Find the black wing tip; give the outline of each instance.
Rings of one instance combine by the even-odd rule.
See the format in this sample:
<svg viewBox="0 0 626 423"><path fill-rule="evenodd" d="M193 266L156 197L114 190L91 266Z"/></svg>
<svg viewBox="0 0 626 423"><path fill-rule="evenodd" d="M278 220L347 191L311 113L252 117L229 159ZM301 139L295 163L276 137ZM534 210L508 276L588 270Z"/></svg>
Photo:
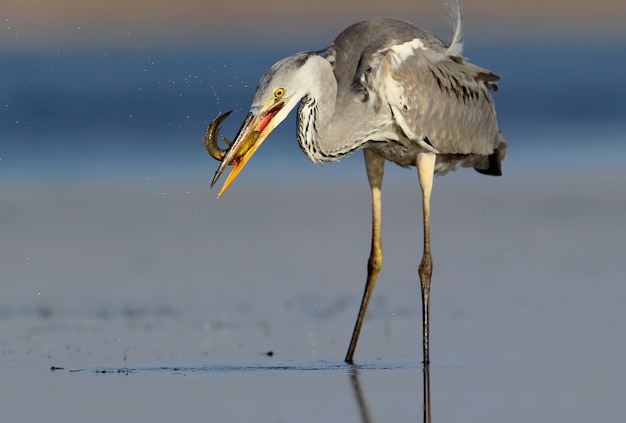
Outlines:
<svg viewBox="0 0 626 423"><path fill-rule="evenodd" d="M483 168L473 167L476 171L482 174L492 176L502 176L502 171L500 155L499 149L496 149L493 153L489 155L487 159L488 161L488 167Z"/></svg>

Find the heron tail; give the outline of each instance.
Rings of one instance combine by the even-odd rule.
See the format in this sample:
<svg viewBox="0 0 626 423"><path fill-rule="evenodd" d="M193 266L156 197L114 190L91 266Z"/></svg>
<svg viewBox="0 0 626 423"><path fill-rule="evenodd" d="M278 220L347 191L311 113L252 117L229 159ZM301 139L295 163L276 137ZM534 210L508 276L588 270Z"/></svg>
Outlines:
<svg viewBox="0 0 626 423"><path fill-rule="evenodd" d="M462 56L463 48L463 40L462 42L463 35L462 14L459 2L459 0L446 0L446 7L450 14L451 24L453 31L451 40L447 49L446 53L453 56Z"/></svg>

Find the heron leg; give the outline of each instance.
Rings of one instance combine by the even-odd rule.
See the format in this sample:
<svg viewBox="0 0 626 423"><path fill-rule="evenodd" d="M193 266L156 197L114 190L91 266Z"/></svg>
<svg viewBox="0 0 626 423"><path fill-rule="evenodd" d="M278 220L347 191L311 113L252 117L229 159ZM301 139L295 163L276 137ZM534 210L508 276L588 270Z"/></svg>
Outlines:
<svg viewBox="0 0 626 423"><path fill-rule="evenodd" d="M345 360L348 364L352 362L362 325L382 264L383 257L382 253L381 234L381 191L384 168L384 158L369 149L365 149L364 151L367 174L371 190L372 200L372 233L371 250L368 265L367 278L363 296L347 354Z"/></svg>
<svg viewBox="0 0 626 423"><path fill-rule="evenodd" d="M423 324L423 362L425 366L429 366L429 327L430 305L430 290L432 271L432 262L430 246L430 200L434 176L434 171L436 159L436 154L430 152L418 153L417 162L417 168L422 192L423 208L423 220L424 238L423 257L418 269L419 276L421 284L422 298Z"/></svg>

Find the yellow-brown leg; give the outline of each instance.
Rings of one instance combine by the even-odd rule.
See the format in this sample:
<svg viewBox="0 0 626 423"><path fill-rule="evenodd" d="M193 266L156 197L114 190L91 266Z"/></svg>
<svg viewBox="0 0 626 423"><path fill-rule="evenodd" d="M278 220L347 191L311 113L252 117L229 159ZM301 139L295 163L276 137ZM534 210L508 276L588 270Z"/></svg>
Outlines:
<svg viewBox="0 0 626 423"><path fill-rule="evenodd" d="M417 159L417 167L420 184L422 190L424 242L423 253L423 257L418 269L421 284L422 298L423 324L423 362L425 366L429 366L429 327L430 305L430 290L432 271L432 261L430 247L430 200L434 176L434 172L436 157L435 153L419 153Z"/></svg>
<svg viewBox="0 0 626 423"><path fill-rule="evenodd" d="M382 264L381 225L381 189L384 170L384 158L366 148L364 151L367 173L372 195L372 233L371 250L368 265L367 279L359 312L345 361L352 364L356 347L369 302L375 286Z"/></svg>

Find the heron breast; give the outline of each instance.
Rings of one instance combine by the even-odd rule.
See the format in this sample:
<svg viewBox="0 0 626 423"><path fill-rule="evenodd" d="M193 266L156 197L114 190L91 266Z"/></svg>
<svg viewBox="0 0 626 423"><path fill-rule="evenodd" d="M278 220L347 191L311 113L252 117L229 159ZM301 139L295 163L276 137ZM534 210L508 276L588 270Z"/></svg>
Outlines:
<svg viewBox="0 0 626 423"><path fill-rule="evenodd" d="M393 142L375 142L370 144L368 148L375 150L376 152L387 160L395 163L403 167L414 166L416 163L417 154L428 150L415 143L410 142L405 145Z"/></svg>

